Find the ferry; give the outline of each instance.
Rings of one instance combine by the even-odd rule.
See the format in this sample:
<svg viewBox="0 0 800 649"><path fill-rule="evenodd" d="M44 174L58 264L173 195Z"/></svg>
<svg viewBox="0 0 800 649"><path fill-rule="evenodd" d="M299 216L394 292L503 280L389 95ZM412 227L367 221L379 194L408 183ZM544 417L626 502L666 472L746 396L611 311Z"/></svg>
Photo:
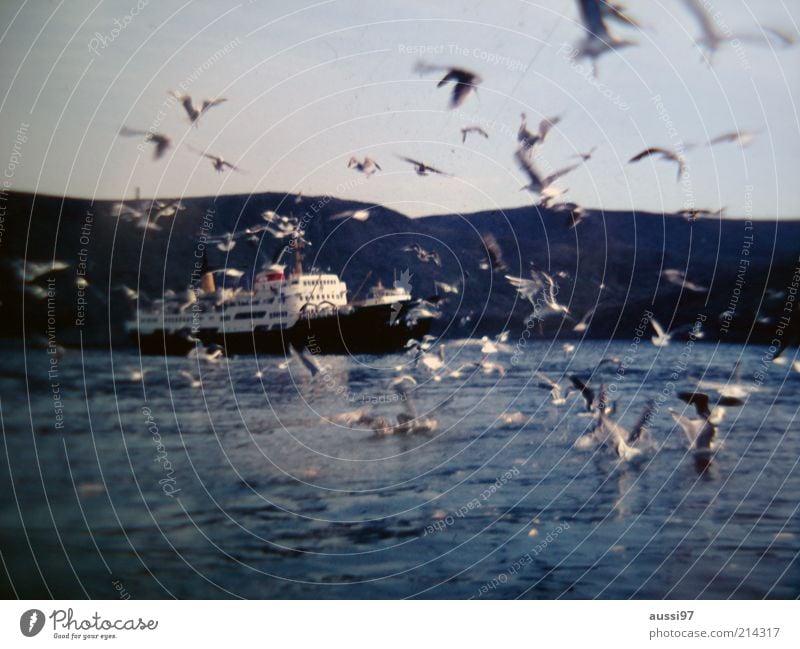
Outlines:
<svg viewBox="0 0 800 649"><path fill-rule="evenodd" d="M406 283L395 281L393 287L384 287L379 281L361 301L348 301L348 286L336 274L304 271L302 261L302 245L295 248L293 271L287 275L285 265L272 264L257 274L251 290L218 288L215 281L215 272L205 269L197 286L189 289L181 296L174 295L140 308L126 324L128 335L144 354L186 354L199 344L220 345L228 355L260 353L269 354L286 354L291 347L327 354L376 354L402 351L409 339L419 339L428 333L437 314L423 301L413 298Z"/></svg>

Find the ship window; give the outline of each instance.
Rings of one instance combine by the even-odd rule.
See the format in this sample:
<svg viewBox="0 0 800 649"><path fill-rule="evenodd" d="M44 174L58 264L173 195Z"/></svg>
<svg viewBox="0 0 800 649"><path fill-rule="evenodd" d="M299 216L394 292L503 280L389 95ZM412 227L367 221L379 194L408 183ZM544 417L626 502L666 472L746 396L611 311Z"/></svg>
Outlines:
<svg viewBox="0 0 800 649"><path fill-rule="evenodd" d="M264 317L267 313L264 311L257 312L243 312L236 314L234 319L246 319L251 317L255 319Z"/></svg>

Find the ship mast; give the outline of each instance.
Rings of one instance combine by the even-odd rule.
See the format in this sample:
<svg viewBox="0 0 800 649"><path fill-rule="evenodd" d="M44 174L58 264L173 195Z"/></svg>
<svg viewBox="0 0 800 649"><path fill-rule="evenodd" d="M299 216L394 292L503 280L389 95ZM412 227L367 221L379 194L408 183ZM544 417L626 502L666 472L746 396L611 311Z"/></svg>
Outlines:
<svg viewBox="0 0 800 649"><path fill-rule="evenodd" d="M293 273L295 276L299 276L303 274L302 256L303 242L303 238L296 233L294 237L295 246L294 255L294 268Z"/></svg>

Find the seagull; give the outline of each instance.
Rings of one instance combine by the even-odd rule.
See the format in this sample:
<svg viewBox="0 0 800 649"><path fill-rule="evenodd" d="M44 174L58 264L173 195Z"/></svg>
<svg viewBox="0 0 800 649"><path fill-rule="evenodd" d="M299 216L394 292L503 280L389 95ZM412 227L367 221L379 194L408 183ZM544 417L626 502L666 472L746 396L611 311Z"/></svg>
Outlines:
<svg viewBox="0 0 800 649"><path fill-rule="evenodd" d="M595 393L581 378L576 375L569 375L569 378L575 388L580 392L584 399L587 412L596 412L598 408L604 410L607 404L604 400L602 401L597 400ZM601 393L605 393L604 389L601 385Z"/></svg>
<svg viewBox="0 0 800 649"><path fill-rule="evenodd" d="M183 106L192 124L196 127L200 116L210 108L218 105L226 101L226 98L219 98L211 100L206 99L201 103L199 111L193 104L191 97L188 95L178 93L170 90L169 94L182 103Z"/></svg>
<svg viewBox="0 0 800 649"><path fill-rule="evenodd" d="M229 252L237 245L235 239L235 233L227 233L218 239L211 239L210 241L217 243L216 247L223 252Z"/></svg>
<svg viewBox="0 0 800 649"><path fill-rule="evenodd" d="M711 399L708 394L700 392L680 392L675 395L686 403L695 407L698 416L716 423L720 422L725 412L725 407L738 407L744 405L745 401L741 398L734 396L726 396L721 393L712 407L711 403Z"/></svg>
<svg viewBox="0 0 800 649"><path fill-rule="evenodd" d="M414 252L416 255L418 260L424 263L432 262L436 266L441 267L442 265L440 255L435 251L427 251L415 242L413 245L403 247L400 251L409 252Z"/></svg>
<svg viewBox="0 0 800 649"><path fill-rule="evenodd" d="M417 174L421 176L425 176L431 173L447 176L452 175L430 166L423 162L402 156L397 155L397 157L413 165Z"/></svg>
<svg viewBox="0 0 800 649"><path fill-rule="evenodd" d="M521 115L521 123L517 135L517 139L519 143L519 148L525 152L530 152L535 146L543 144L544 140L551 129L561 121L562 117L560 116L547 117L541 120L537 133L532 133L527 127L527 117L524 111Z"/></svg>
<svg viewBox="0 0 800 649"><path fill-rule="evenodd" d="M488 233L481 236L482 242L488 256L487 260L481 263L481 269L486 270L491 269L495 272L503 272L509 269L503 258L502 250L493 234Z"/></svg>
<svg viewBox="0 0 800 649"><path fill-rule="evenodd" d="M654 318L650 317L649 321L654 330L656 335L650 338L655 347L664 347L668 345L671 339L671 334L667 333Z"/></svg>
<svg viewBox="0 0 800 649"><path fill-rule="evenodd" d="M596 76L597 70L595 60L607 52L636 44L630 41L618 40L610 34L605 23L605 19L611 12L602 6L606 3L602 0L578 0L580 15L586 34L578 49L578 56L590 58L593 62L594 71Z"/></svg>
<svg viewBox="0 0 800 649"><path fill-rule="evenodd" d="M211 160L214 168L218 173L222 173L225 169L227 167L234 171L241 171L238 167L228 162L221 156L205 153L201 153L202 156Z"/></svg>
<svg viewBox="0 0 800 649"><path fill-rule="evenodd" d="M434 285L437 290L441 290L445 294L459 294L460 291L458 286L449 284L439 281L434 281Z"/></svg>
<svg viewBox="0 0 800 649"><path fill-rule="evenodd" d="M361 209L363 210L347 210L331 216L329 220L338 220L351 219L360 222L364 222L368 220L370 216L369 210Z"/></svg>
<svg viewBox="0 0 800 649"><path fill-rule="evenodd" d="M695 419L691 419L670 409L670 412L673 418L679 425L689 441L690 449L697 454L704 455L710 454L713 449L713 444L716 433L716 427L707 418Z"/></svg>
<svg viewBox="0 0 800 649"><path fill-rule="evenodd" d="M317 360L313 353L309 355L305 347L297 348L292 344L290 347L290 353L292 357L296 357L310 373L313 378L322 372L323 374L326 370Z"/></svg>
<svg viewBox="0 0 800 649"><path fill-rule="evenodd" d="M569 157L579 159L584 162L588 162L592 157L598 146L593 146L589 151L585 152L579 152Z"/></svg>
<svg viewBox="0 0 800 649"><path fill-rule="evenodd" d="M548 389L550 394L552 404L558 406L566 403L566 398L573 392L572 388L568 388L563 394L560 384L538 370L534 375L541 381L536 385L541 388Z"/></svg>
<svg viewBox="0 0 800 649"><path fill-rule="evenodd" d="M722 143L730 143L737 144L743 148L744 148L750 145L759 131L749 130L739 130L735 131L727 132L713 138L708 141L707 146L713 146Z"/></svg>
<svg viewBox="0 0 800 649"><path fill-rule="evenodd" d="M38 262L20 259L15 259L11 264L18 279L24 282L32 282L49 274L62 271L71 267L68 263L58 260L54 260L51 262Z"/></svg>
<svg viewBox="0 0 800 649"><path fill-rule="evenodd" d="M579 333L586 331L589 327L594 314L597 307L597 305L586 312L577 324L573 327L573 331Z"/></svg>
<svg viewBox="0 0 800 649"><path fill-rule="evenodd" d="M145 141L154 144L153 159L156 160L160 159L171 145L171 139L167 136L161 133L131 129L123 126L119 134L126 137L133 136L145 136Z"/></svg>
<svg viewBox="0 0 800 649"><path fill-rule="evenodd" d="M523 425L528 422L529 417L520 411L516 411L512 412L505 412L500 414L500 418L504 426L516 426Z"/></svg>
<svg viewBox="0 0 800 649"><path fill-rule="evenodd" d="M170 201L171 202L155 201L151 206L151 213L154 207L156 209L155 213L153 217L154 222L161 218L169 218L175 216L180 211L186 209L180 200Z"/></svg>
<svg viewBox="0 0 800 649"><path fill-rule="evenodd" d="M649 401L642 414L634 426L628 431L608 418L605 412L600 411L598 424L593 433L595 439L602 444L612 448L620 459L627 461L640 454L641 450L633 446L641 439L654 410L654 402Z"/></svg>
<svg viewBox="0 0 800 649"><path fill-rule="evenodd" d="M347 165L348 168L355 168L356 171L361 172L368 176L372 175L378 171L383 171L379 164L369 157L365 157L361 162L355 157L351 157Z"/></svg>
<svg viewBox="0 0 800 649"><path fill-rule="evenodd" d="M196 378L189 372L185 370L180 370L179 374L186 379L188 383L191 388L200 388L202 385L202 381Z"/></svg>
<svg viewBox="0 0 800 649"><path fill-rule="evenodd" d="M199 343L187 353L187 358L194 359L203 360L207 362L214 363L218 362L224 355L224 348L217 344L212 344L206 347Z"/></svg>
<svg viewBox="0 0 800 649"><path fill-rule="evenodd" d="M529 183L521 189L527 189L536 194L545 194L548 189L556 180L578 168L583 163L577 163L563 168L554 172L548 176L543 178L526 152L523 146L516 151L515 157L520 168L528 177ZM550 199L554 198L561 193L557 191L547 194Z"/></svg>
<svg viewBox="0 0 800 649"><path fill-rule="evenodd" d="M446 70L445 76L438 82L437 87L441 87L451 81L455 84L452 90L450 105L451 108L456 108L462 104L471 90L477 90L477 86L482 82L481 78L473 72L462 68L455 67L431 66L420 62L416 67L417 71L424 72L434 71L443 69Z"/></svg>
<svg viewBox="0 0 800 649"><path fill-rule="evenodd" d="M574 229L588 216L588 212L580 206L574 203L565 203L556 207L556 210L560 212L564 211L568 211L566 222L568 229Z"/></svg>
<svg viewBox="0 0 800 649"><path fill-rule="evenodd" d="M656 147L650 147L632 157L628 162L630 163L634 163L652 155L659 155L662 159L675 162L678 166L677 179L679 181L684 173L686 166L685 159L679 154L666 148Z"/></svg>
<svg viewBox="0 0 800 649"><path fill-rule="evenodd" d="M470 133L475 133L480 135L486 139L490 138L488 134L481 126L469 126L467 127L461 128L462 139L462 143L465 143L467 135Z"/></svg>
<svg viewBox="0 0 800 649"><path fill-rule="evenodd" d="M685 273L677 269L667 269L662 272L662 276L669 282L692 292L703 293L708 292L708 288L694 283L686 279Z"/></svg>
<svg viewBox="0 0 800 649"><path fill-rule="evenodd" d="M715 211L707 209L687 208L677 213L689 222L693 222L698 218L702 216L724 216L725 207Z"/></svg>
<svg viewBox="0 0 800 649"><path fill-rule="evenodd" d="M770 44L775 39L784 46L794 44L794 39L777 30L764 28L768 36L756 33L746 34L734 34L728 30L724 33L717 25L713 17L709 14L701 0L683 0L685 6L697 22L702 34L696 41L696 45L700 48L704 59L710 65L715 52L724 42L747 41L762 44Z"/></svg>

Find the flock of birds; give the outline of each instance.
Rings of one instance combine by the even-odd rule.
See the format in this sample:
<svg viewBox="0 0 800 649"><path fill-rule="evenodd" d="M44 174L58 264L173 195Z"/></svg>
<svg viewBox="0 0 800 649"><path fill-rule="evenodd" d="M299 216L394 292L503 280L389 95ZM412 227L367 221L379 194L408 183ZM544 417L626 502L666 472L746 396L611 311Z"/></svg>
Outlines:
<svg viewBox="0 0 800 649"><path fill-rule="evenodd" d="M479 346L481 360L460 364L455 370L446 362L444 342L434 351L435 339L410 340L407 345L408 362L396 368L398 375L390 380L385 390L397 396L402 410L393 417L378 412L372 404L330 417L329 421L349 427L361 426L380 436L431 433L438 428L438 420L418 412L413 395L420 386L420 375L433 381L458 380L478 374L504 376L508 368L501 358L514 351L508 344L508 331L493 339L457 341L456 346ZM583 448L594 443L607 448L621 460L630 460L641 453L656 406L649 401L635 425L628 430L614 420L615 407L603 382L595 390L591 382L606 365L619 366L621 359L608 356L586 377L570 374L557 381L537 371L537 386L548 391L551 405L564 406L573 394L580 394L593 423L575 444ZM540 153L550 134L564 118L560 115L542 118L534 130L522 112L513 157L528 182L521 188L537 196L539 206L565 213L567 228L575 228L590 215L584 207L562 200L567 190L557 186L561 179L592 160L597 146L576 154L574 162L558 169L544 168ZM717 431L726 407L743 406L749 393L742 387L732 393L728 384L713 389L678 392L676 397L696 409L696 419L672 410L672 416L685 434L692 451L705 457L714 452ZM608 28L611 21L629 28L642 29L640 22L620 3L597 0L577 1L586 37L577 45L578 56L591 59L593 66L607 52L637 45L633 42L615 37ZM600 303L576 319L568 306L559 303L557 277L533 266L527 278L506 274L505 278L533 308L532 319L541 322L549 318L572 319L576 334L587 331ZM762 34L733 34L720 31L700 0L682 0L702 31L697 41L708 64L722 44L735 40L791 46L795 39L767 27ZM243 237L256 244L266 235L278 240L304 237L298 219L268 211L261 215L265 223L210 238L220 252L229 253ZM416 72L442 74L436 87L450 86L450 108L457 108L476 92L484 80L476 73L465 68L418 63ZM115 205L115 216L136 222L140 228L160 229L159 220L173 217L186 208L180 200L167 201L151 200L134 205L125 202ZM122 137L138 137L153 145L153 160L161 159L175 142L168 134L123 126L119 132ZM630 157L631 164L653 157L675 165L679 181L686 170L684 152L654 145ZM197 107L189 94L170 93L182 106L193 128L206 112L228 101L224 98L205 99ZM674 335L688 333L696 340L704 335L698 323L666 330L651 316L652 345L666 347ZM497 241L490 233L481 236L486 257L480 268L505 274L508 268ZM297 361L314 377L327 371L316 356L303 349L292 349L278 367L284 370ZM55 262L42 269L29 262L15 268L21 280L41 300L43 288L36 282L54 269ZM735 144L746 148L758 133L754 130L737 130L720 134L701 146ZM218 363L224 360L224 349L195 340L196 346L188 355L199 363ZM709 289L689 280L681 270L666 269L662 278L690 292L702 293ZM346 167L369 177L384 170L372 157L350 157ZM396 154L398 159L410 165L418 176L453 175L417 158ZM401 249L421 262L442 266L439 254L416 243ZM221 156L189 147L192 151L210 161L215 171L243 171ZM370 218L370 210L354 210L334 215L330 219L364 222ZM461 140L491 137L480 125L461 127ZM501 415L504 425L525 425L530 419L519 411ZM690 222L701 216L721 215L723 210L692 209L681 213ZM202 380L184 369L180 375L191 388L202 388ZM444 295L459 293L458 286L436 281L437 291ZM229 268L218 271L237 280L243 272ZM420 309L435 313L435 304L423 302ZM130 380L142 381L145 373L133 371ZM140 296L133 290L120 286L132 300ZM565 343L564 354L574 353L574 345ZM187 293L187 309L193 297ZM685 151L702 145L688 145ZM255 375L263 378L262 368Z"/></svg>

